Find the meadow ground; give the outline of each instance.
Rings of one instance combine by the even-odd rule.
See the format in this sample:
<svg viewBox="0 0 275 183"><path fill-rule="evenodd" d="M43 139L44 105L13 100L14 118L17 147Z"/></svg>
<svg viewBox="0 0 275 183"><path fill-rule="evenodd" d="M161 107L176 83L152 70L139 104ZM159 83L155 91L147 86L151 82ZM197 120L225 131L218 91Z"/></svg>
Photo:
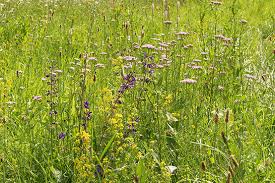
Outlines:
<svg viewBox="0 0 275 183"><path fill-rule="evenodd" d="M230 0L218 1L198 0L31 0L0 0L0 7L0 154L0 182L132 182L148 183L161 182L240 182L247 183L275 181L275 166L274 162L275 142L275 14L275 0Z"/></svg>

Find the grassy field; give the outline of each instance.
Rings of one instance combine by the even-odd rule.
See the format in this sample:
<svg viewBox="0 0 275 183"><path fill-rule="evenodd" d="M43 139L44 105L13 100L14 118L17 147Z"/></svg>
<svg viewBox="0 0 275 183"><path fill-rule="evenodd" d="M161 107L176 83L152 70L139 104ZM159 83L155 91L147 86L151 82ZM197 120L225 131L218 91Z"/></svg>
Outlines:
<svg viewBox="0 0 275 183"><path fill-rule="evenodd" d="M191 182L242 183L275 182L275 12L275 0L227 0L221 1L195 0L20 0L0 0L0 178L2 183L17 182L100 182L145 183L172 182L176 183Z"/></svg>

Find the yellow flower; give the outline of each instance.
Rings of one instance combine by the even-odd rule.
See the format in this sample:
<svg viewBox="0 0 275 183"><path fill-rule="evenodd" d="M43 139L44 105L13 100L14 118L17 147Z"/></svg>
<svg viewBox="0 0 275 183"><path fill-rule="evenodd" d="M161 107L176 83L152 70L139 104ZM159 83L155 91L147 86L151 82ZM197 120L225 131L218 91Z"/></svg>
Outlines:
<svg viewBox="0 0 275 183"><path fill-rule="evenodd" d="M81 139L85 142L89 142L90 138L90 136L86 131L82 131L81 134Z"/></svg>

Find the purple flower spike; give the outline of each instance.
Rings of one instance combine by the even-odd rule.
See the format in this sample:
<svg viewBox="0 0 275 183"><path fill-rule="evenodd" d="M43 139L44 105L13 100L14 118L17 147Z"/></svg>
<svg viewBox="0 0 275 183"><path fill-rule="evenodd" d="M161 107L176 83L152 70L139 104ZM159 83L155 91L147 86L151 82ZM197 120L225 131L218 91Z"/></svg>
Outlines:
<svg viewBox="0 0 275 183"><path fill-rule="evenodd" d="M62 140L65 138L66 134L63 132L61 132L58 136L59 139Z"/></svg>
<svg viewBox="0 0 275 183"><path fill-rule="evenodd" d="M84 108L89 109L89 103L90 102L86 101L84 103Z"/></svg>

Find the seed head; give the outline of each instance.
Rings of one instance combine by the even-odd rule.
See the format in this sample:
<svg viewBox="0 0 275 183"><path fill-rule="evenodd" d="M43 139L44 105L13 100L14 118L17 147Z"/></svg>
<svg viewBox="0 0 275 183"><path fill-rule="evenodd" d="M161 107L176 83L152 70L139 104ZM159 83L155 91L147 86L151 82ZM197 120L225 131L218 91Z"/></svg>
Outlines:
<svg viewBox="0 0 275 183"><path fill-rule="evenodd" d="M228 123L229 121L229 110L226 111L225 122Z"/></svg>
<svg viewBox="0 0 275 183"><path fill-rule="evenodd" d="M228 172L227 177L226 183L231 183L231 180L232 176L230 172Z"/></svg>
<svg viewBox="0 0 275 183"><path fill-rule="evenodd" d="M205 171L206 169L206 165L205 161L202 161L201 163L201 167L202 171Z"/></svg>

